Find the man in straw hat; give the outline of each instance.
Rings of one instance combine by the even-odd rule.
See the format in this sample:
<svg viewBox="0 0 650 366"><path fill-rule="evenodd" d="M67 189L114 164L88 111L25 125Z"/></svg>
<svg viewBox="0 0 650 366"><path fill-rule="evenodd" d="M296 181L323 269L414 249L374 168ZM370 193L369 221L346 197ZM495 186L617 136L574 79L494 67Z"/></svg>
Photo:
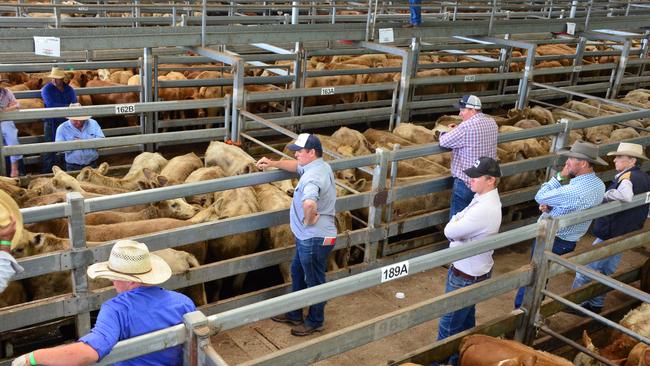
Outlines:
<svg viewBox="0 0 650 366"><path fill-rule="evenodd" d="M4 291L12 277L17 273L22 272L23 268L19 265L10 253L12 243L17 243L22 236L23 222L22 216L16 203L8 194L0 190L0 294Z"/></svg>
<svg viewBox="0 0 650 366"><path fill-rule="evenodd" d="M41 95L45 108L66 107L73 103L78 102L74 89L65 82L66 75L64 71L57 67L53 67L49 75L51 82L46 84L41 90ZM67 119L60 117L55 118L48 118L44 119L44 142L53 142L55 138L56 128ZM56 153L42 153L42 173L51 173L53 165L57 165L62 166L62 161L55 161L60 159Z"/></svg>
<svg viewBox="0 0 650 366"><path fill-rule="evenodd" d="M171 268L162 258L150 253L146 245L132 240L120 240L113 247L108 261L94 264L88 267L87 273L90 278L103 278L112 280L118 295L102 304L94 327L90 332L75 343L52 348L40 349L18 357L13 361L12 366L25 365L90 365L104 358L118 341L134 337L178 324L183 321L183 315L196 310L191 300L184 295L155 286L164 283L172 276ZM180 345L125 361L113 365L182 365L182 349Z"/></svg>
<svg viewBox="0 0 650 366"><path fill-rule="evenodd" d="M548 216L555 217L584 210L596 206L602 202L605 191L605 185L595 174L593 165L609 165L599 157L598 146L588 142L576 141L570 148L558 151L558 155L567 157L563 169L548 181L542 185L535 198L542 213L541 218ZM561 255L574 251L577 242L587 231L591 223L591 220L562 228L557 231L551 252ZM525 293L525 288L520 288L515 299L515 308L521 307ZM568 184L562 185L567 180Z"/></svg>
<svg viewBox="0 0 650 366"><path fill-rule="evenodd" d="M650 176L639 169L640 162L648 159L644 153L643 145L621 142L616 151L608 153L608 156L615 156L614 162L617 173L605 194L603 202L619 201L630 202L634 195L650 191ZM596 238L592 245L596 245L606 240L632 232L643 228L649 209L649 205L642 205L624 211L601 217L595 219L592 232ZM619 254L588 264L587 267L609 276L615 272L622 256ZM582 303L581 306L593 312L599 313L603 309L605 295L601 295ZM591 279L577 272L572 288L577 288L589 283ZM582 316L586 314L571 309L567 312Z"/></svg>
<svg viewBox="0 0 650 366"><path fill-rule="evenodd" d="M71 116L57 128L55 141L58 142L93 139L105 137L101 128L97 122L89 116ZM99 155L96 149L88 148L68 151L65 152L66 171L80 170L86 166L97 167L97 160ZM69 104L71 108L81 107L80 103Z"/></svg>

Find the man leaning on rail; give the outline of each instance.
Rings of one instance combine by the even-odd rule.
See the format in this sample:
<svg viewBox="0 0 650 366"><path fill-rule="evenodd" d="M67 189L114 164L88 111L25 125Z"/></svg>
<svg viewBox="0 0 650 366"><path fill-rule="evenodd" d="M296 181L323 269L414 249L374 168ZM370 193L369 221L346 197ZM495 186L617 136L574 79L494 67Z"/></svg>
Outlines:
<svg viewBox="0 0 650 366"><path fill-rule="evenodd" d="M567 157L563 169L547 182L543 183L535 198L542 213L540 219L548 216L555 217L588 209L602 203L605 191L605 185L595 174L593 165L609 165L598 155L598 146L588 142L576 141L570 148L558 151L559 155ZM573 251L578 241L588 230L591 220L562 228L557 231L551 251L559 256ZM520 308L525 294L525 288L521 287L518 292L515 299L515 308ZM562 185L567 180L568 184Z"/></svg>
<svg viewBox="0 0 650 366"><path fill-rule="evenodd" d="M11 366L44 365L52 366L89 365L97 362L108 355L117 342L123 340L173 326L183 322L183 314L197 310L192 301L184 295L155 286L168 280L172 276L171 268L162 258L150 253L145 244L130 240L120 240L113 247L108 261L94 264L87 268L87 274L91 279L100 278L111 280L118 295L102 304L94 328L86 335L80 338L78 342L61 346L33 351L14 360ZM157 366L170 365L182 365L182 349L180 345L117 363L113 365L153 365Z"/></svg>
<svg viewBox="0 0 650 366"><path fill-rule="evenodd" d="M499 164L493 159L489 157L481 157L469 168L463 171L469 177L470 188L474 195L473 199L466 208L453 216L444 229L445 236L449 239L451 248L462 246L470 246L474 242L494 234L498 233L502 219L501 204L497 188L498 181L501 174ZM448 271L445 291L446 293L466 287L490 278L494 262L492 257L493 251L489 251L453 262ZM440 320L438 330L438 341L471 328L475 327L475 306L472 305L444 315ZM456 365L458 361L458 355L454 354L448 359L449 364Z"/></svg>
<svg viewBox="0 0 650 366"><path fill-rule="evenodd" d="M619 201L630 202L634 195L650 191L650 176L639 168L642 160L649 160L644 153L642 145L621 142L616 151L608 153L608 156L615 156L614 162L617 173L605 194L603 202ZM592 245L596 245L606 240L632 232L643 228L645 222L648 215L649 206L646 204L613 214L595 218L592 232L596 238ZM615 272L621 259L621 252L610 257L588 264L587 267L608 276ZM600 295L582 303L581 306L593 312L598 313L603 309L605 295ZM591 279L577 272L572 288L576 288L586 285ZM574 309L564 310L579 316L587 315Z"/></svg>

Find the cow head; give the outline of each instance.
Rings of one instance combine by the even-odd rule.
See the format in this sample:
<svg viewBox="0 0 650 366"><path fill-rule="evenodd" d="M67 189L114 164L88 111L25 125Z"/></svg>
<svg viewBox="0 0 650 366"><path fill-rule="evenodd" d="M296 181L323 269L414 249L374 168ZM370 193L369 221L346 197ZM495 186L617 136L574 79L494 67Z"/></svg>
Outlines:
<svg viewBox="0 0 650 366"><path fill-rule="evenodd" d="M69 175L58 167L59 166L54 166L52 169L54 176L51 180L52 185L54 189L54 192L85 192L81 186L78 180L73 177Z"/></svg>
<svg viewBox="0 0 650 366"><path fill-rule="evenodd" d="M17 258L21 258L54 251L69 249L69 240L57 237L49 233L33 233L27 230L23 230L23 235L21 241L13 245L11 249L12 255Z"/></svg>
<svg viewBox="0 0 650 366"><path fill-rule="evenodd" d="M166 217L178 219L183 220L189 219L196 215L199 209L189 204L182 198L173 199L160 201L153 205L158 209L160 213L160 217Z"/></svg>
<svg viewBox="0 0 650 366"><path fill-rule="evenodd" d="M80 182L90 182L93 175L94 174L96 174L94 170L91 167L87 166L81 169L81 170L76 177L76 179Z"/></svg>

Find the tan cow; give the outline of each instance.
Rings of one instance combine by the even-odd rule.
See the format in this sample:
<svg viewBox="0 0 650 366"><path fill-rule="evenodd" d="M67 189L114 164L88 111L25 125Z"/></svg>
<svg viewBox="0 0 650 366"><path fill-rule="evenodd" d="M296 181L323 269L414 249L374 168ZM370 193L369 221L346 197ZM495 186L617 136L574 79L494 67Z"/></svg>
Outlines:
<svg viewBox="0 0 650 366"><path fill-rule="evenodd" d="M203 167L195 170L185 179L185 183L190 183L221 178L226 176L225 172L218 166L214 166L210 167ZM214 193L204 193L206 194L201 194L185 197L188 203L197 204L203 207L209 207L213 202Z"/></svg>
<svg viewBox="0 0 650 366"><path fill-rule="evenodd" d="M179 184L185 181L188 176L194 171L204 166L203 163L199 157L194 152L183 155L174 157L169 162L162 170L160 174L168 179L170 184Z"/></svg>
<svg viewBox="0 0 650 366"><path fill-rule="evenodd" d="M433 131L421 126L410 123L400 123L392 132L396 135L412 142L416 144L421 144L432 143L438 141Z"/></svg>
<svg viewBox="0 0 650 366"><path fill-rule="evenodd" d="M218 166L229 176L257 172L256 161L249 155L240 148L220 141L212 141L206 151L204 159L206 167Z"/></svg>
<svg viewBox="0 0 650 366"><path fill-rule="evenodd" d="M81 182L87 182L113 188L118 188L132 191L140 189L140 184L145 183L159 186L163 186L167 184L167 178L156 173L146 168L126 178L117 178L104 176L90 167L84 167L77 176L76 179Z"/></svg>
<svg viewBox="0 0 650 366"><path fill-rule="evenodd" d="M474 334L463 338L461 342L459 364L461 366L484 366L505 365L528 366L573 366L571 362L561 357L545 352L536 350L523 344L510 340L503 340L484 335Z"/></svg>
<svg viewBox="0 0 650 366"><path fill-rule="evenodd" d="M164 167L168 164L168 160L159 153L143 152L134 158L134 159L129 170L123 178L128 179L138 174L145 168L146 168L155 173L160 173Z"/></svg>

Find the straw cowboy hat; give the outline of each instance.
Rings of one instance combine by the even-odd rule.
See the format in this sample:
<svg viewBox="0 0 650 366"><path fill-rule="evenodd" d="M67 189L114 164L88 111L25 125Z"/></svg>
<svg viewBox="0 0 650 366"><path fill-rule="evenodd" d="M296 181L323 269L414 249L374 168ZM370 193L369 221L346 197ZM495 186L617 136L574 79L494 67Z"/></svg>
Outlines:
<svg viewBox="0 0 650 366"><path fill-rule="evenodd" d="M19 210L18 206L11 196L4 191L0 190L0 227L4 227L10 224L11 220L11 216L13 216L16 222L15 227L15 233L12 239L12 246L18 243L22 237L23 231L23 218Z"/></svg>
<svg viewBox="0 0 650 366"><path fill-rule="evenodd" d="M53 67L50 72L49 77L55 79L64 79L66 76L65 72L59 68L57 67Z"/></svg>
<svg viewBox="0 0 650 366"><path fill-rule="evenodd" d="M131 240L119 240L113 247L108 261L94 264L88 267L87 274L91 279L102 278L113 280L129 281L152 285L160 284L168 280L172 274L171 268L163 259L154 254L151 254L145 244Z"/></svg>
<svg viewBox="0 0 650 366"><path fill-rule="evenodd" d="M610 152L606 155L611 156L621 156L621 155L633 157L638 159L647 160L648 158L644 153L644 149L642 145L638 144L621 142L618 147L616 151Z"/></svg>
<svg viewBox="0 0 650 366"><path fill-rule="evenodd" d="M72 116L70 117L66 117L67 119L72 120L76 120L80 121L83 120L87 120L91 118L93 116ZM79 108L83 106L79 103L72 103L68 106L71 108Z"/></svg>
<svg viewBox="0 0 650 366"><path fill-rule="evenodd" d="M599 157L598 150L598 146L588 142L580 141L576 141L571 147L570 149L562 149L557 152L559 155L576 158L588 161L595 164L602 165L606 166L608 163Z"/></svg>

